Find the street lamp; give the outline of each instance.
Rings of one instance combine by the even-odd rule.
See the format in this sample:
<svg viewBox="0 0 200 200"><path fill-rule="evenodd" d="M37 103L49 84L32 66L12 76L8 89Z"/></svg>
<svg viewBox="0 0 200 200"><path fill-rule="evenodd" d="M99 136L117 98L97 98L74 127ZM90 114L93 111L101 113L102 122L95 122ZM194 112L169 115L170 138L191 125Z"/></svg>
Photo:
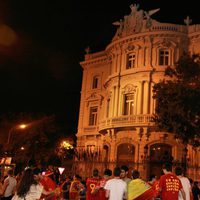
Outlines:
<svg viewBox="0 0 200 200"><path fill-rule="evenodd" d="M25 129L28 125L24 124L20 124L20 125L15 126L11 128L10 129L8 133L7 143L6 143L4 148L5 152L3 153L5 153L5 157L3 163L3 165L1 169L1 175L3 178L4 174L5 168L7 162L8 154L7 156L8 152L6 152L10 149L9 148L12 132L15 130L21 129Z"/></svg>
<svg viewBox="0 0 200 200"><path fill-rule="evenodd" d="M14 130L20 129L24 129L29 125L24 124L20 124L20 125L15 126L10 129L8 133L7 146L7 148L10 143L11 135Z"/></svg>

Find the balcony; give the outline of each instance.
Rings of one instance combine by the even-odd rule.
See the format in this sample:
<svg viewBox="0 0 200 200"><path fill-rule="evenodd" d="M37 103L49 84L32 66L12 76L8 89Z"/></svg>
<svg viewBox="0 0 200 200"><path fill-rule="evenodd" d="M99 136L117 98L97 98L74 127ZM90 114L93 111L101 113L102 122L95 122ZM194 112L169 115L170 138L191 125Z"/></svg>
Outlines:
<svg viewBox="0 0 200 200"><path fill-rule="evenodd" d="M95 132L97 132L97 126L88 126L83 128L84 133L93 134Z"/></svg>
<svg viewBox="0 0 200 200"><path fill-rule="evenodd" d="M147 126L154 125L153 119L153 115L149 114L144 114L140 115L128 115L116 117L110 118L100 121L99 126L99 131L102 131L106 129L117 128L130 127Z"/></svg>

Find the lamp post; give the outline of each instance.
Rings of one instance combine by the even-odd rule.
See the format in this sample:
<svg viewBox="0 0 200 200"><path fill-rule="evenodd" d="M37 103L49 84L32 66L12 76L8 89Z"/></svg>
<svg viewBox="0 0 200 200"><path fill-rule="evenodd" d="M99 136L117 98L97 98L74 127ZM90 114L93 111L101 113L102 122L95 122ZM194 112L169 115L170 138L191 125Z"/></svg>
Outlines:
<svg viewBox="0 0 200 200"><path fill-rule="evenodd" d="M24 129L29 125L24 124L20 124L20 125L15 126L10 129L8 133L7 144L7 148L10 143L11 137L13 131L19 129Z"/></svg>
<svg viewBox="0 0 200 200"><path fill-rule="evenodd" d="M5 155L3 163L3 166L1 170L1 176L3 177L4 175L5 167L8 155L7 157L7 153L9 152L7 152L9 149L10 142L11 140L11 136L14 130L23 129L24 129L28 126L25 124L22 124L15 126L9 129L7 141L5 144L4 151L5 149L4 153Z"/></svg>

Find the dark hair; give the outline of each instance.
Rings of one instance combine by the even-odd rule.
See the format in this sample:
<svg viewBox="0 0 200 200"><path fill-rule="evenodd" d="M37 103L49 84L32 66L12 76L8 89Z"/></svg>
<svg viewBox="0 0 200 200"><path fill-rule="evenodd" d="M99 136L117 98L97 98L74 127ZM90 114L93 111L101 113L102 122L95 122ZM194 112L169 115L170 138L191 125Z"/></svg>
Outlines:
<svg viewBox="0 0 200 200"><path fill-rule="evenodd" d="M121 172L121 169L119 167L115 167L114 170L113 174L114 174L115 177L119 177Z"/></svg>
<svg viewBox="0 0 200 200"><path fill-rule="evenodd" d="M34 168L33 170L33 174L36 175L40 174L41 173L43 172L38 168Z"/></svg>
<svg viewBox="0 0 200 200"><path fill-rule="evenodd" d="M194 187L198 187L198 181L194 181Z"/></svg>
<svg viewBox="0 0 200 200"><path fill-rule="evenodd" d="M154 178L156 178L156 175L155 174L151 174L149 178L149 182L150 181Z"/></svg>
<svg viewBox="0 0 200 200"><path fill-rule="evenodd" d="M99 173L98 169L95 168L93 171L93 176L96 177L97 177Z"/></svg>
<svg viewBox="0 0 200 200"><path fill-rule="evenodd" d="M78 174L74 174L74 177L79 180L82 180L82 177Z"/></svg>
<svg viewBox="0 0 200 200"><path fill-rule="evenodd" d="M168 172L172 170L172 165L169 163L165 163L162 168L162 169L166 169Z"/></svg>
<svg viewBox="0 0 200 200"><path fill-rule="evenodd" d="M34 178L33 170L30 168L27 169L23 172L22 177L18 185L17 190L17 195L20 197L25 197L25 196L28 192L30 189L31 185L35 184L36 185L37 185L37 181Z"/></svg>
<svg viewBox="0 0 200 200"><path fill-rule="evenodd" d="M129 171L129 169L126 165L122 165L121 168L121 170L125 170L123 171L127 172Z"/></svg>
<svg viewBox="0 0 200 200"><path fill-rule="evenodd" d="M181 167L176 167L175 169L175 173L177 176L182 175L183 171Z"/></svg>
<svg viewBox="0 0 200 200"><path fill-rule="evenodd" d="M140 174L138 170L133 170L132 175L133 179L135 179L139 178Z"/></svg>
<svg viewBox="0 0 200 200"><path fill-rule="evenodd" d="M188 178L190 182L190 184L194 184L192 183L194 182L192 178Z"/></svg>
<svg viewBox="0 0 200 200"><path fill-rule="evenodd" d="M112 176L112 171L109 169L105 169L104 174L104 175L111 176Z"/></svg>

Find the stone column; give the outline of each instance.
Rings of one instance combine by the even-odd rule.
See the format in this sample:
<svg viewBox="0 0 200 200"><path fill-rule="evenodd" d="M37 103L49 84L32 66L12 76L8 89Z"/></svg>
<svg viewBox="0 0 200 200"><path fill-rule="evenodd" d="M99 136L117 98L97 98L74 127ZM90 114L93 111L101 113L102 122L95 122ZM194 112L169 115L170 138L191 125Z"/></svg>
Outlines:
<svg viewBox="0 0 200 200"><path fill-rule="evenodd" d="M147 81L145 81L144 84L144 88L143 103L143 114L147 114L148 112L149 98L149 85Z"/></svg>
<svg viewBox="0 0 200 200"><path fill-rule="evenodd" d="M143 81L139 82L138 97L137 102L136 106L137 104L137 114L142 114L142 112L143 108L142 110L143 102L143 82L141 82Z"/></svg>

